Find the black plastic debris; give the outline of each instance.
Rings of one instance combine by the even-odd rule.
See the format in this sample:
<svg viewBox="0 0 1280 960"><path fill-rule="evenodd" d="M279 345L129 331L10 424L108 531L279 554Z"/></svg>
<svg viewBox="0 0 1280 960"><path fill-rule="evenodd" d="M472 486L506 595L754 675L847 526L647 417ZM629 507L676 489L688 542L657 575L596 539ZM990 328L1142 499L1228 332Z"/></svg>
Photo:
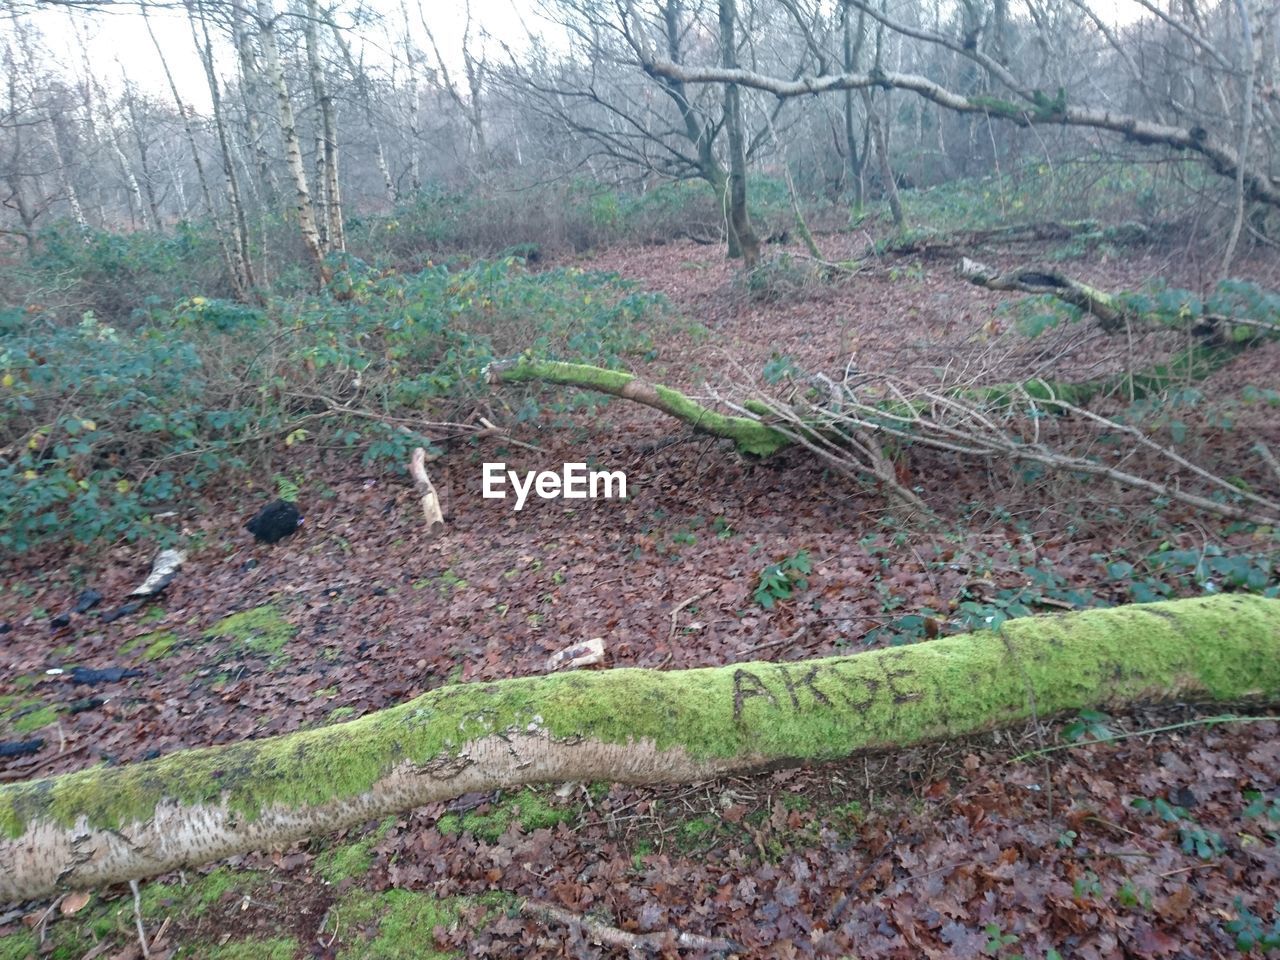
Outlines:
<svg viewBox="0 0 1280 960"><path fill-rule="evenodd" d="M143 606L143 601L131 601L119 607L101 614L101 619L103 623L111 623L135 612Z"/></svg>
<svg viewBox="0 0 1280 960"><path fill-rule="evenodd" d="M0 758L8 758L22 756L37 753L44 745L45 741L42 737L29 740L21 741L0 741Z"/></svg>
<svg viewBox="0 0 1280 960"><path fill-rule="evenodd" d="M69 674L74 683L86 685L97 685L105 683L117 682L123 679L144 676L143 671L133 668L112 667L103 669L97 669L82 667L74 667Z"/></svg>
<svg viewBox="0 0 1280 960"><path fill-rule="evenodd" d="M245 526L258 542L274 544L294 533L303 523L302 515L295 504L279 498L262 508Z"/></svg>

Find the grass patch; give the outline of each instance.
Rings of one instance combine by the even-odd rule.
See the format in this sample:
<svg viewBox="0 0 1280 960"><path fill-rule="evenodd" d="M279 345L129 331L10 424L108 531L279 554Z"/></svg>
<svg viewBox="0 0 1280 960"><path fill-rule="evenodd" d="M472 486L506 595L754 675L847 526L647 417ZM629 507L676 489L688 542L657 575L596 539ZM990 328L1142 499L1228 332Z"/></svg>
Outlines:
<svg viewBox="0 0 1280 960"><path fill-rule="evenodd" d="M12 723L12 727L15 732L21 734L29 733L56 722L61 710L55 706L43 706L17 717Z"/></svg>

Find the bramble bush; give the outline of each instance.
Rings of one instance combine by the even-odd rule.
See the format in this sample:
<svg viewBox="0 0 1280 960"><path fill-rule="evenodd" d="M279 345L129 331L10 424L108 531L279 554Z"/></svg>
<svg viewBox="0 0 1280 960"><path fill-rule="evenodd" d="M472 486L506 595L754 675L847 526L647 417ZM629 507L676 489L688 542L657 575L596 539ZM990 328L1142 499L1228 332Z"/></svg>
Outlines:
<svg viewBox="0 0 1280 960"><path fill-rule="evenodd" d="M333 293L271 299L262 308L199 295L137 312L128 326L103 323L89 310L73 323L35 304L0 310L0 550L22 552L48 539L166 538L150 514L231 472L252 468L274 446L316 440L345 447L368 462L404 464L412 447L431 444L413 422L450 420L488 360L529 348L545 356L610 365L649 346L648 321L662 313L661 298L637 292L614 276L566 268L530 274L517 259L478 263L454 272L437 265L410 275L376 273L349 257L341 263ZM347 406L375 416L352 416L335 407Z"/></svg>

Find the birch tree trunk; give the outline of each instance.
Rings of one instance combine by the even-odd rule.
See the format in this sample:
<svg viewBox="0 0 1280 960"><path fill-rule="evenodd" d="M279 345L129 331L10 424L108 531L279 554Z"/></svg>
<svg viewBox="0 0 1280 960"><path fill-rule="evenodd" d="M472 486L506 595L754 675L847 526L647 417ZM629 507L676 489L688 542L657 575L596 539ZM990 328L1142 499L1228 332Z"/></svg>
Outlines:
<svg viewBox="0 0 1280 960"><path fill-rule="evenodd" d="M151 169L148 140L138 113L135 88L122 73L122 84L124 101L134 139L134 144L138 154L143 186L145 193L147 206L153 228L159 230L163 228L163 222L155 189L154 174Z"/></svg>
<svg viewBox="0 0 1280 960"><path fill-rule="evenodd" d="M231 22L232 36L237 50L240 72L240 83L243 91L244 123L250 148L253 152L265 208L275 210L279 201L279 187L266 145L258 111L262 101L261 86L261 73L253 46L252 33L248 24L249 14L240 2L233 2L231 6Z"/></svg>
<svg viewBox="0 0 1280 960"><path fill-rule="evenodd" d="M345 251L345 235L341 206L337 125L334 103L321 61L318 24L322 20L317 0L307 0L306 37L307 56L313 90L316 99L319 118L318 131L318 166L321 174L317 187L322 189L323 202L322 207L327 251Z"/></svg>
<svg viewBox="0 0 1280 960"><path fill-rule="evenodd" d="M73 218L83 236L87 239L89 234L89 226L80 199L79 194L59 140L56 122L52 118L45 130L48 146L54 158L65 197L71 210Z"/></svg>
<svg viewBox="0 0 1280 960"><path fill-rule="evenodd" d="M295 193L295 204L301 238L322 282L328 282L331 273L325 263L325 249L321 241L314 208L305 170L292 101L286 84L278 46L275 25L276 20L271 0L257 0L258 27L261 45L267 68L268 80L274 90L286 158Z"/></svg>
<svg viewBox="0 0 1280 960"><path fill-rule="evenodd" d="M788 663L746 663L686 671L615 669L439 687L407 703L347 723L228 746L184 751L155 760L0 786L0 903L151 876L256 849L275 847L465 793L532 783L590 780L632 783L691 782L737 772L843 758L861 750L903 747L1084 709L1111 708L1158 699L1231 702L1272 701L1280 694L1280 600L1230 595L1007 621L1000 629L830 659Z"/></svg>
<svg viewBox="0 0 1280 960"><path fill-rule="evenodd" d="M219 146L231 223L231 255L237 275L237 288L246 296L251 296L256 284L249 249L248 225L228 135L219 81L216 73L213 47L203 4L188 2L187 8L193 39L202 62L210 92L213 119Z"/></svg>

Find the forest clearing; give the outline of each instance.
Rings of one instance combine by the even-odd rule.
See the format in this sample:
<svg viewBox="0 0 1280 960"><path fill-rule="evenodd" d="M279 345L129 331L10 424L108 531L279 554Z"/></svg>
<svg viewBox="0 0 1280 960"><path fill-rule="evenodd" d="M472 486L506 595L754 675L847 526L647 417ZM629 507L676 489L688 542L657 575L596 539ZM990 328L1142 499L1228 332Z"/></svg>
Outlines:
<svg viewBox="0 0 1280 960"><path fill-rule="evenodd" d="M1280 181L1277 13L1265 4L1136 4L1128 18L1083 3L973 4L667 0L615 8L548 0L515 45L484 5L461 12L193 0L183 5L10 4L0 40L9 79L0 129L0 622L0 958L903 957L1262 957L1280 946ZM128 18L160 59L107 72L100 58L114 17Z"/></svg>

